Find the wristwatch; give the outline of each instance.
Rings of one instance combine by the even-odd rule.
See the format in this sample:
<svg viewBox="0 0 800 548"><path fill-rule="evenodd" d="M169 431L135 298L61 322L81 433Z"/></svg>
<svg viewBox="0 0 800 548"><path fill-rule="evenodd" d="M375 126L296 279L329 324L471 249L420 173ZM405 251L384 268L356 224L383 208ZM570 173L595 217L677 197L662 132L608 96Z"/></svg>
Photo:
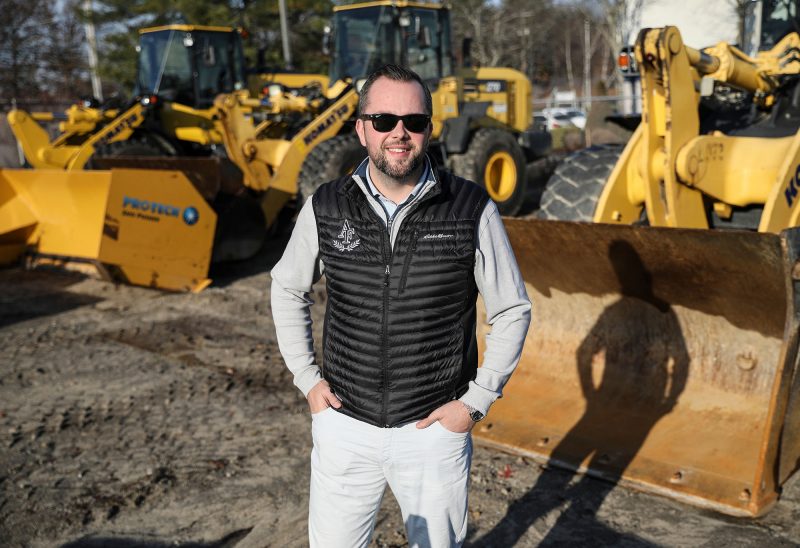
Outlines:
<svg viewBox="0 0 800 548"><path fill-rule="evenodd" d="M481 421L485 417L483 413L467 404L462 401L461 403L465 406L468 412L470 417L473 422L477 422Z"/></svg>

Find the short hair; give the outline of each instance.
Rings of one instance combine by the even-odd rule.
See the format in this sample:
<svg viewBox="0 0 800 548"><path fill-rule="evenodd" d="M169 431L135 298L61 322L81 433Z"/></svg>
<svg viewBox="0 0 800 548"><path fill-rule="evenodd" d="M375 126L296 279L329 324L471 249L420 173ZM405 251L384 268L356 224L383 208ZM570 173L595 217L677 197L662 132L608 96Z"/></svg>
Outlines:
<svg viewBox="0 0 800 548"><path fill-rule="evenodd" d="M424 94L425 110L425 114L432 115L432 97L430 91L427 86L418 74L411 70L401 66L393 64L385 64L370 74L361 88L358 105L358 116L362 115L367 107L368 99L368 95L373 83L381 77L385 77L393 81L406 82L410 82L414 81L420 84Z"/></svg>

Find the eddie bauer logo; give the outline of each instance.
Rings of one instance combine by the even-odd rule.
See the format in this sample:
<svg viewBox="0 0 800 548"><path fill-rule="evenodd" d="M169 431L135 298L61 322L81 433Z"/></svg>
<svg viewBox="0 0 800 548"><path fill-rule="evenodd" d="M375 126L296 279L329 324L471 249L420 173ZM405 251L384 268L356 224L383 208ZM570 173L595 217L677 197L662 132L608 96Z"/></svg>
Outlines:
<svg viewBox="0 0 800 548"><path fill-rule="evenodd" d="M342 229L337 238L333 240L333 244L339 251L346 252L351 251L360 245L360 239L356 238L354 241L353 239L355 235L356 237L355 230L350 227L348 220L345 220Z"/></svg>
<svg viewBox="0 0 800 548"><path fill-rule="evenodd" d="M424 240L436 240L449 239L454 238L454 234L438 233L436 234L427 234L421 238Z"/></svg>

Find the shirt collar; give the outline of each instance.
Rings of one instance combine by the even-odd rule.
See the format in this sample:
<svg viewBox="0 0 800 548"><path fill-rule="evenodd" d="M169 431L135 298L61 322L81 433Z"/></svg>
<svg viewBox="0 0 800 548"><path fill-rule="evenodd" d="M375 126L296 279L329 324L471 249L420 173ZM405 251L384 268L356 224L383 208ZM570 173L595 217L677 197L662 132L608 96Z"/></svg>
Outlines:
<svg viewBox="0 0 800 548"><path fill-rule="evenodd" d="M409 195L404 202L414 199L426 183L430 178L431 167L427 157L425 159L425 168L416 184ZM389 200L381 194L375 186L371 179L368 166L367 166L365 179L370 193L377 199Z"/></svg>

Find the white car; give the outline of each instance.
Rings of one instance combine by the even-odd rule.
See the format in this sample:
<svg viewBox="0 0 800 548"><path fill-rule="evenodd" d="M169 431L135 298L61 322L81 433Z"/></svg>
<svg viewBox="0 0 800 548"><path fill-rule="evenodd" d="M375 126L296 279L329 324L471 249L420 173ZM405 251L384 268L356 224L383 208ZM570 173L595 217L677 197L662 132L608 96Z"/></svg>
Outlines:
<svg viewBox="0 0 800 548"><path fill-rule="evenodd" d="M546 120L548 130L566 127L576 127L580 129L584 129L586 124L586 114L582 111L574 108L556 107L550 107L536 113L536 115L543 116Z"/></svg>

